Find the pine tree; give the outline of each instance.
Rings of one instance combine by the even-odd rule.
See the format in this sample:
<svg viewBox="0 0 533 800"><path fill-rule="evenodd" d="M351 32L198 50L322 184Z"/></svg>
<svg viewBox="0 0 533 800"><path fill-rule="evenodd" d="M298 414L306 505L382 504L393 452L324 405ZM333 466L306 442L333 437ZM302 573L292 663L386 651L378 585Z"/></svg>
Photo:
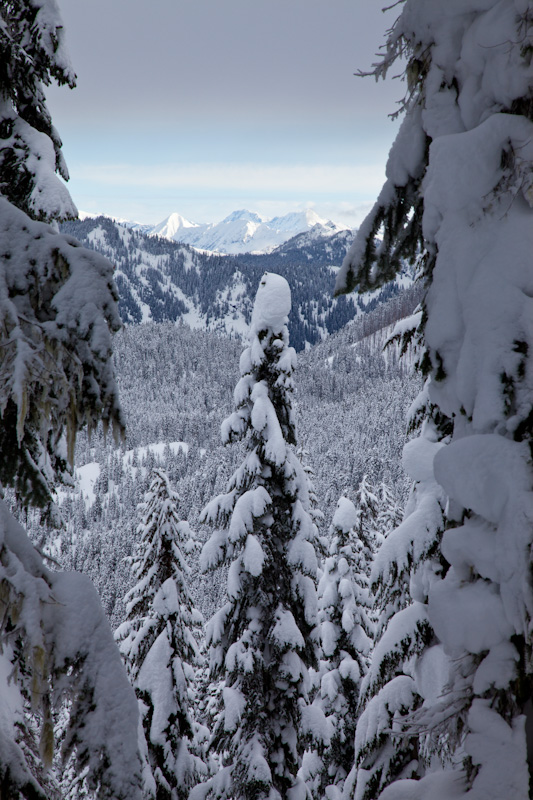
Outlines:
<svg viewBox="0 0 533 800"><path fill-rule="evenodd" d="M376 617L375 640L370 666L360 684L359 711L355 740L354 764L345 784L345 796L365 800L375 800L383 789L401 777L420 777L424 771L423 745L418 736L406 736L405 723L422 704L421 688L412 676L412 662L433 641L433 632L428 620L424 580L439 570L435 557L442 533L444 498L431 473L423 470L419 464L413 469L410 460L411 442L404 452L404 464L411 469L416 481L406 508L404 522L384 539L375 557L370 574L372 615Z"/></svg>
<svg viewBox="0 0 533 800"><path fill-rule="evenodd" d="M367 475L363 475L355 495L355 504L358 516L357 527L358 538L364 546L367 566L369 570L374 555L380 543L381 539L378 528L378 517L380 504L377 492L373 485L368 482Z"/></svg>
<svg viewBox="0 0 533 800"><path fill-rule="evenodd" d="M388 39L385 56L374 70L378 77L401 55L406 58L408 94L404 104L405 118L388 160L386 183L375 208L365 221L338 277L338 290L375 288L390 277L402 257L419 260L426 287L418 333L422 350L419 364L428 381L414 413L421 423L420 436L408 444L404 463L416 486L402 525L388 536L376 577L397 583L409 568L412 605L399 610L401 590L389 602L387 626L374 655L371 675L378 677L385 650L395 649L402 678L387 669L381 691L398 711L412 708L395 729L416 760L412 780L396 768L367 795L391 783L381 795L386 800L408 796L423 800L455 797L525 800L530 797L531 731L533 581L529 566L533 541L531 514L532 369L531 364L532 209L533 205L532 5L529 1L493 0L480 4L470 0L458 5L406 0ZM425 618L425 633L416 647L408 646L407 621ZM380 730L370 701L366 709L366 738ZM389 727L380 729L384 747L393 745ZM401 691L419 695L414 706Z"/></svg>
<svg viewBox="0 0 533 800"><path fill-rule="evenodd" d="M395 498L389 486L382 482L379 492L379 506L377 516L377 527L382 537L384 538L401 523L403 514L401 506Z"/></svg>
<svg viewBox="0 0 533 800"><path fill-rule="evenodd" d="M2 364L0 370L0 447L4 456L0 463L0 480L4 486L14 486L21 502L49 508L54 481L68 480L77 432L85 423L93 429L100 419L119 433L123 427L111 363L110 331L120 328L111 264L101 256L82 248L72 238L58 235L54 227L35 224L32 220L55 221L78 215L61 177L69 178L61 150L61 143L46 105L44 88L53 81L74 87L75 77L64 45L64 30L55 0L3 0L0 4L0 54L3 67L0 76L0 202L1 296L0 303Z"/></svg>
<svg viewBox="0 0 533 800"><path fill-rule="evenodd" d="M52 125L42 89L52 80L73 85L74 77L63 46L63 27L54 0L0 2L0 50L2 55L0 117L0 305L2 362L0 368L0 483L14 487L20 503L51 509L52 490L58 480L70 480L76 434L84 424L93 429L100 421L120 432L123 425L112 368L111 333L119 328L112 264L37 219L53 221L75 215L75 207L55 171L67 177L60 150L60 141ZM47 770L52 766L54 745L53 714L64 706L70 709L62 742L65 760L72 758L79 774L86 769L88 786L102 798L138 798L141 789L136 738L129 735L137 720L136 704L95 589L83 575L48 571L20 525L12 517L4 500L0 500L0 583L2 651L1 691L4 702L0 723L0 792L4 797L43 798L54 790Z"/></svg>
<svg viewBox="0 0 533 800"><path fill-rule="evenodd" d="M193 791L192 797L255 799L305 798L305 787L298 775L305 738L315 721L307 702L309 669L317 664L315 525L312 521L306 476L295 454L296 435L292 401L295 352L288 345L286 322L290 309L290 292L287 282L276 274L264 273L255 301L250 330L250 343L241 356L241 378L235 390L236 411L221 425L224 442L245 441L246 457L229 482L227 493L216 498L204 510L204 519L229 525L229 530L216 530L201 554L205 568L213 568L222 563L230 563L228 578L228 602L208 624L213 677L225 677L220 721L213 734L213 746L224 759L225 766L214 779Z"/></svg>
<svg viewBox="0 0 533 800"><path fill-rule="evenodd" d="M139 701L146 749L145 792L159 800L185 800L191 787L203 771L200 759L191 752L196 732L191 710L195 702L194 669L200 662L198 645L193 632L202 622L202 617L195 608L187 584L190 571L181 549L191 552L195 548L188 523L179 520L177 508L179 498L170 486L166 472L155 468L149 490L141 507L142 517L138 530L139 542L132 563L132 572L137 583L126 596L128 618L117 630L116 635Z"/></svg>
<svg viewBox="0 0 533 800"><path fill-rule="evenodd" d="M367 672L373 637L373 625L369 616L370 608L368 581L369 566L365 546L358 536L357 530L360 517L353 503L347 497L341 497L332 521L330 550L318 588L318 604L323 656L320 671L320 690L314 702L323 710L330 726L329 743L322 755L315 753L308 768L314 798L339 798L345 779L353 766L355 732L358 713L358 702L361 680Z"/></svg>
<svg viewBox="0 0 533 800"><path fill-rule="evenodd" d="M44 88L53 81L73 88L76 80L65 46L63 25L55 0L3 0L0 4L0 57L3 67L0 77L0 137L2 141L0 152L0 194L32 218L41 220L62 219L77 216L77 211L66 188L55 173L68 181L68 172L61 150L61 141L54 127L47 107Z"/></svg>

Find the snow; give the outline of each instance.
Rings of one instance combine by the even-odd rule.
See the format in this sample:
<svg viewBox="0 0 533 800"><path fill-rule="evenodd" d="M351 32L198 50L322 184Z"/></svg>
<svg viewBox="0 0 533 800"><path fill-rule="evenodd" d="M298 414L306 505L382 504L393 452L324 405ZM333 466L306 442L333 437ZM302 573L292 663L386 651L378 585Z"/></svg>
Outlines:
<svg viewBox="0 0 533 800"><path fill-rule="evenodd" d="M191 221L174 212L167 217L167 218L150 229L150 235L157 235L162 237L179 241L181 232L190 229L195 229L203 227L197 223Z"/></svg>
<svg viewBox="0 0 533 800"><path fill-rule="evenodd" d="M395 661L400 665L404 660L412 642L422 635L427 626L428 613L425 605L415 601L411 605L395 614L384 633L374 647L371 664L368 672L363 679L361 687L361 693L363 697L374 685L378 685L384 673L383 663L389 661Z"/></svg>
<svg viewBox="0 0 533 800"><path fill-rule="evenodd" d="M238 727L245 705L245 699L241 692L230 687L224 687L222 692L224 705L224 729L227 731L233 731Z"/></svg>
<svg viewBox="0 0 533 800"><path fill-rule="evenodd" d="M58 668L78 663L77 686L84 687L73 708L85 699L86 707L82 725L76 730L75 734L91 768L98 771L112 754L111 764L123 763L122 773L115 767L113 781L119 797L123 789L128 794L140 770L140 763L137 751L137 701L126 676L121 659L95 589L87 577L77 573L54 573L52 586L55 602L44 612L48 618L46 626L53 637L53 661Z"/></svg>
<svg viewBox="0 0 533 800"><path fill-rule="evenodd" d="M315 742L323 742L324 746L328 746L333 732L333 723L326 716L322 710L317 705L313 704L305 706L302 710L302 732L311 736Z"/></svg>
<svg viewBox="0 0 533 800"><path fill-rule="evenodd" d="M305 643L303 636L296 623L293 615L290 611L279 606L275 615L275 623L271 632L272 639L280 646L284 649L288 647L292 649L304 649Z"/></svg>
<svg viewBox="0 0 533 800"><path fill-rule="evenodd" d="M357 727L355 743L356 756L363 751L367 744L380 734L384 732L389 732L391 728L391 722L395 714L403 709L408 709L412 707L415 688L413 679L406 675L401 675L394 678L385 685L378 694L369 700L360 717Z"/></svg>
<svg viewBox="0 0 533 800"><path fill-rule="evenodd" d="M291 296L289 284L281 275L266 272L262 278L255 298L250 329L251 336L255 336L264 330L269 330L275 333L280 333L287 321L291 308Z"/></svg>
<svg viewBox="0 0 533 800"><path fill-rule="evenodd" d="M152 601L152 607L155 615L166 618L173 614L179 614L181 610L175 578L169 578L164 581L155 594Z"/></svg>
<svg viewBox="0 0 533 800"><path fill-rule="evenodd" d="M402 463L405 470L414 481L430 481L434 480L434 467L433 467L435 456L441 451L444 446L443 442L434 442L424 437L420 437L406 443L403 450L402 459Z"/></svg>
<svg viewBox="0 0 533 800"><path fill-rule="evenodd" d="M465 751L472 759L473 765L479 765L480 769L473 790L470 794L471 800L486 800L486 798L527 798L529 794L529 774L527 762L525 727L525 716L521 715L514 718L511 726L505 722L499 714L490 707L490 700L474 699L468 717L468 723L470 731L465 740Z"/></svg>
<svg viewBox="0 0 533 800"><path fill-rule="evenodd" d="M239 497L235 503L228 533L228 537L231 542L237 542L243 540L249 532L253 530L255 519L262 516L270 505L272 501L266 489L262 486L258 486L245 492Z"/></svg>
<svg viewBox="0 0 533 800"><path fill-rule="evenodd" d="M470 583L463 583L453 569L443 580L435 583L429 598L429 618L436 634L443 643L446 651L450 655L456 657L463 651L479 654L509 639L516 632L506 616L502 600L494 585L481 581ZM459 619L462 624L456 624Z"/></svg>
<svg viewBox="0 0 533 800"><path fill-rule="evenodd" d="M417 660L414 668L414 672L417 691L424 699L425 705L430 705L441 701L450 677L449 672L449 662L441 644L436 644L425 649L421 655Z"/></svg>
<svg viewBox="0 0 533 800"><path fill-rule="evenodd" d="M531 487L531 471L527 464L528 454L528 447L526 443L515 442L496 434L477 434L453 442L439 452L435 459L435 473L437 480L448 495L455 498L467 509L471 509L493 523L499 523L508 504L516 499L517 494L529 492Z"/></svg>
<svg viewBox="0 0 533 800"><path fill-rule="evenodd" d="M460 777L453 770L446 770L441 773L431 774L420 780L405 779L397 781L383 791L379 796L379 800L453 800L464 796L464 784ZM498 796L502 799L508 795L503 794Z"/></svg>
<svg viewBox="0 0 533 800"><path fill-rule="evenodd" d="M148 234L161 236L190 245L199 250L224 254L253 253L267 253L280 246L296 235L306 232L312 232L314 237L322 235L329 236L340 231L346 230L346 226L322 219L311 208L301 212L293 212L284 216L267 219L256 213L243 209L233 212L219 222L200 224L189 221L177 213L173 213L163 221L148 229Z"/></svg>
<svg viewBox="0 0 533 800"><path fill-rule="evenodd" d="M120 449L114 452L122 452L123 468L129 470L134 478L140 468L132 466L135 454L136 454L140 463L150 454L155 455L156 462L161 461L166 448L169 448L170 452L174 454L181 452L186 455L189 451L189 443L177 441L175 442L158 442L139 447L134 450L128 450L123 453ZM84 499L87 510L92 506L96 498L94 491L94 486L101 473L101 468L98 462L89 462L89 463L75 468L74 476L77 488ZM66 493L61 489L57 494L59 503ZM147 468L142 468L144 474Z"/></svg>
<svg viewBox="0 0 533 800"><path fill-rule="evenodd" d="M337 503L337 507L332 522L333 526L347 533L357 524L358 520L357 512L353 503L346 497L342 496Z"/></svg>
<svg viewBox="0 0 533 800"><path fill-rule="evenodd" d="M172 680L169 667L172 653L166 630L158 636L145 657L137 677L137 684L140 690L148 692L151 698L153 710L149 734L151 742L163 746L166 740L165 729L169 723L169 716L174 710L172 684Z"/></svg>
<svg viewBox="0 0 533 800"><path fill-rule="evenodd" d="M497 689L504 689L516 676L517 670L517 666L520 656L512 642L504 641L492 648L477 668L473 683L474 692L478 695L482 695L493 687Z"/></svg>
<svg viewBox="0 0 533 800"><path fill-rule="evenodd" d="M135 452L140 460L145 460L149 452L157 458L161 458L164 454L165 448L169 448L174 455L182 451L186 456L189 451L190 446L187 442L176 441L174 442L158 442L138 447L136 450L127 450L123 456L123 463L125 467L132 464Z"/></svg>
<svg viewBox="0 0 533 800"><path fill-rule="evenodd" d="M533 133L533 124L522 117L496 114L473 131L456 136L443 137L432 145L433 164L426 176L424 230L428 236L435 237L447 267L446 271L437 264L428 298L432 312L426 327L426 339L429 346L440 353L448 379L440 384L432 382L430 397L449 415L454 408L463 408L478 432L492 431L501 421L501 375L514 373L517 356L513 354L514 342L528 339L529 321L533 312L529 255L533 246L533 238L528 207L516 197L510 214L502 209L496 226L492 217L484 217L483 202L479 200L491 193L502 176L500 153L511 144L527 161ZM464 200L457 204L457 186L461 186ZM454 168L450 170L450 159L452 151ZM470 264L466 272L462 267L463 263Z"/></svg>
<svg viewBox="0 0 533 800"><path fill-rule="evenodd" d="M26 160L26 167L34 177L34 183L29 199L29 205L36 217L45 216L58 219L77 216L77 210L72 200L65 184L56 174L56 156L54 146L49 136L37 130L18 116L14 121L13 130L13 138L20 148L23 143L29 150ZM4 140L3 147L7 147L8 143Z"/></svg>
<svg viewBox="0 0 533 800"><path fill-rule="evenodd" d="M256 536L248 533L242 558L242 562L245 570L256 577L261 574L262 569L265 558L264 552Z"/></svg>
<svg viewBox="0 0 533 800"><path fill-rule="evenodd" d="M89 508L94 502L96 498L94 491L94 486L100 474L101 470L100 465L96 462L92 462L75 469L75 477L78 483L79 489L85 501L86 508Z"/></svg>
<svg viewBox="0 0 533 800"><path fill-rule="evenodd" d="M253 404L251 415L251 424L256 431L261 434L264 440L264 446L266 457L274 464L280 466L285 463L287 456L287 447L280 424L273 405L269 397L269 388L263 380L254 385L251 397Z"/></svg>

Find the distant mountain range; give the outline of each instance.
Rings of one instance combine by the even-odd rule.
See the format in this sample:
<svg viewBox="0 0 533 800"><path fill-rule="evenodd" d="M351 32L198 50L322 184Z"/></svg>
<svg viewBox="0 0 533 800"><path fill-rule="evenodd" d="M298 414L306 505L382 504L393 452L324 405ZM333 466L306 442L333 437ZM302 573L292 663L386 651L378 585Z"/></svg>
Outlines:
<svg viewBox="0 0 533 800"><path fill-rule="evenodd" d="M292 309L289 322L291 344L298 350L314 344L391 297L402 294L413 283L412 274L408 270L378 292L333 298L334 277L353 239L353 232L347 229L324 235L316 225L286 241L269 253L226 255L198 250L188 245L145 232L128 223L119 224L108 217L97 217L63 224L62 230L78 239L82 244L103 253L116 265L115 278L120 297L119 308L123 322L130 324L146 322L181 321L193 328L216 331L238 337L244 336L248 329L254 297L264 271L278 272L288 280L292 295Z"/></svg>
<svg viewBox="0 0 533 800"><path fill-rule="evenodd" d="M193 222L176 213L170 214L165 220L153 226L125 220L113 220L124 227L149 236L158 236L174 241L187 244L201 250L223 254L268 253L299 234L312 233L315 238L327 237L348 229L348 227L322 218L311 209L268 219L248 210L239 210L233 212L220 222L201 224ZM86 219L94 216L82 213L79 218Z"/></svg>

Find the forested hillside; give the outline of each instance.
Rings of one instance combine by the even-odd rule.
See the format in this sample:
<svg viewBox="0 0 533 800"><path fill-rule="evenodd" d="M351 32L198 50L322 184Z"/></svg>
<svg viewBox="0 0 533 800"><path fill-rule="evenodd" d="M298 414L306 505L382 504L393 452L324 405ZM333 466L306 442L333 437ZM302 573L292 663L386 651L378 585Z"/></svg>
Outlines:
<svg viewBox="0 0 533 800"><path fill-rule="evenodd" d="M119 310L124 323L175 321L181 319L191 327L243 337L248 329L253 298L261 277L265 270L279 273L288 280L292 295L292 307L289 324L292 345L298 351L340 329L357 315L366 313L412 284L412 273L409 269L378 291L361 296L333 297L335 275L354 236L350 231L343 231L328 237L302 233L271 253L262 255L244 254L236 256L226 256L198 251L189 246L129 229L104 216L63 223L62 230L78 239L84 246L95 249L110 259L116 265L115 278L119 292Z"/></svg>
<svg viewBox="0 0 533 800"><path fill-rule="evenodd" d="M126 444L120 448L97 433L89 440L83 434L78 441L76 459L77 490L59 493L59 504L66 528L52 534L39 527L36 516L27 520L31 531L65 568L86 571L98 587L113 624L121 623L124 613L123 597L131 579L125 557L131 554L136 535L137 507L147 490L152 468L159 465L167 472L180 497L179 514L189 521L199 540L204 541L208 529L198 524L198 514L211 497L222 491L238 457L238 449L222 447L219 426L230 410L242 346L241 342L181 325L151 324L125 327L115 338L115 362L127 430ZM408 296L392 300L298 357L296 374L298 439L305 465L313 471L318 506L323 512L322 534L327 530L341 493L352 498L364 474L372 484L387 483L399 503L404 502L407 486L401 466L401 451L405 438L405 414L419 387L419 379L413 375L407 360L399 362L395 345L383 352L386 336L396 318L408 307ZM198 605L208 618L219 601L218 591L221 581L206 580L196 569L191 589Z"/></svg>

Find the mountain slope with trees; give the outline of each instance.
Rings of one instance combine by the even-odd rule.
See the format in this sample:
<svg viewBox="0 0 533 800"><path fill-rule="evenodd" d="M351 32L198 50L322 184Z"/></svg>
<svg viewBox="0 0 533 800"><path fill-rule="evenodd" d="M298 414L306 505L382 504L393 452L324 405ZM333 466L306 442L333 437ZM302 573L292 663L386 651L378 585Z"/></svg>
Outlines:
<svg viewBox="0 0 533 800"><path fill-rule="evenodd" d="M131 580L123 558L132 554L138 522L135 509L148 489L149 474L154 467L164 468L180 498L180 512L201 542L208 536L208 528L199 524L199 513L214 494L221 493L241 457L239 447L225 448L220 441L220 423L231 411L233 389L239 373L240 342L182 325L153 324L129 326L115 336L115 362L127 433L126 443L119 449L95 430L90 441L82 434L76 443L77 483L74 492L61 491L57 502L66 527L59 535L39 526L39 515L28 513L27 523L33 537L53 553L65 568L86 571L96 584L115 628L124 620L123 595ZM399 362L397 346L382 352L392 321L403 312L404 297L394 299L297 357L295 409L299 444L305 452L305 465L312 469L318 504L325 516L320 533L326 532L342 493L355 500L355 492L364 475L376 486L383 482L392 487L397 502L404 502L408 486L400 459L406 432L405 415L421 383L406 363ZM209 619L224 590L224 577L206 580L199 572L197 562L193 558L191 588L196 604ZM339 437L339 418L343 427L343 437Z"/></svg>
<svg viewBox="0 0 533 800"><path fill-rule="evenodd" d="M115 278L119 292L119 308L122 320L127 323L182 321L192 327L243 337L247 334L255 292L264 270L279 273L288 280L293 298L289 324L293 346L299 351L340 329L356 316L366 313L412 284L412 274L408 271L385 287L364 297L333 298L335 272L342 262L351 240L351 232L343 231L330 236L315 237L307 233L301 234L271 253L260 255L225 256L199 251L188 246L126 228L105 217L65 222L61 230L76 237L84 246L96 249L116 265Z"/></svg>

